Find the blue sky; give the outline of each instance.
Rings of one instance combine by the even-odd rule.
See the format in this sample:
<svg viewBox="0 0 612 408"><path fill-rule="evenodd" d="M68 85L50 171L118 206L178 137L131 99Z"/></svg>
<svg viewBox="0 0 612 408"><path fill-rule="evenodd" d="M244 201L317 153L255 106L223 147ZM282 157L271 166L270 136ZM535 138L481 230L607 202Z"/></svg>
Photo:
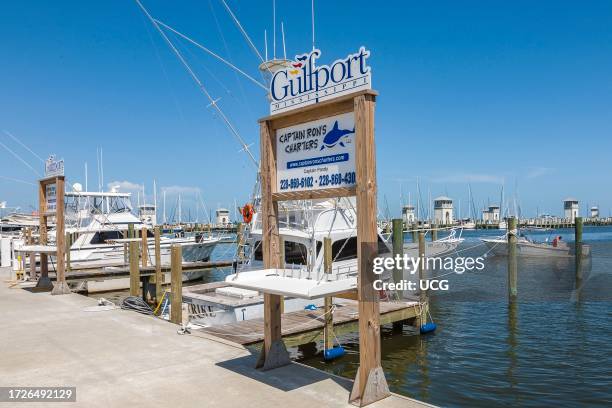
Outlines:
<svg viewBox="0 0 612 408"><path fill-rule="evenodd" d="M598 204L606 216L612 207L611 173L612 131L612 3L608 1L573 2L555 1L492 2L488 1L389 2L379 8L366 1L316 1L316 44L322 51L321 64L354 52L363 44L370 49L374 88L379 91L376 119L379 195L379 208L384 212L387 202L392 215L399 215L400 191L414 200L418 177L423 198L445 194L461 201L463 213L467 210L468 181L472 186L476 207L499 199L501 183L505 184L506 197L517 196L524 214L561 213L561 200L568 195L579 197L582 206ZM68 181L84 183L84 162L88 163L90 188L97 186L96 148L104 148L104 183L143 184L151 196L153 180L168 190L168 212L181 191L186 215L199 191L209 209L247 201L255 178L250 162L184 70L132 1L79 1L25 1L4 3L0 23L0 141L41 172L42 163L2 131L7 130L43 158L52 152L65 159ZM223 55L252 75L257 75L257 61L218 0L180 1L143 0L146 7L156 17ZM258 151L258 118L268 113L264 92L186 42L172 37L245 139ZM35 187L17 180L33 183L38 176L5 149L0 146L0 200L27 210L36 203ZM288 56L311 49L310 1L277 2L278 31L284 20ZM268 29L271 54L272 1L227 1L263 53L263 29ZM283 53L279 39L276 54Z"/></svg>

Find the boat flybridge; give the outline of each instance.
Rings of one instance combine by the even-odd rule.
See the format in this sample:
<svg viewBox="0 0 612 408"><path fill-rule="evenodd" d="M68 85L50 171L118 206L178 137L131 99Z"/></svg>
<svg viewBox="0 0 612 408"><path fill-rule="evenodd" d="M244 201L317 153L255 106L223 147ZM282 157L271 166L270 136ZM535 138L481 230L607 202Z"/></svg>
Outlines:
<svg viewBox="0 0 612 408"><path fill-rule="evenodd" d="M357 254L357 217L354 197L321 200L289 201L279 203L279 234L282 239L284 268L278 269L263 269L262 226L257 211L254 216L245 246L238 250L244 252L245 262L239 265L234 273L227 276L225 281L193 286L184 289L183 300L189 304L193 323L206 326L212 326L263 317L263 292L284 296L284 312L300 310L309 304L322 305L324 297L356 290L358 269ZM438 254L455 249L461 240L455 237L430 243L426 252ZM323 243L325 238L330 238L332 246L332 264L331 273L325 273ZM378 256L391 255L391 246L378 231ZM404 252L410 256L417 256L419 245L407 244ZM381 279L388 280L391 276L383 274Z"/></svg>

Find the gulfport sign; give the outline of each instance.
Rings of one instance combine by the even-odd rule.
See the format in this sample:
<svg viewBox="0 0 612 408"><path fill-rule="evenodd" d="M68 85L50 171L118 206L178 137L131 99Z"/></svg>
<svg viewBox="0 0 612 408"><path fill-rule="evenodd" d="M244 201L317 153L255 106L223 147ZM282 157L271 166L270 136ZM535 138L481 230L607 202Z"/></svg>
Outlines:
<svg viewBox="0 0 612 408"><path fill-rule="evenodd" d="M271 79L269 92L271 100L270 109L271 114L279 113L314 104L365 89L371 89L371 70L366 61L371 53L362 46L357 53L349 55L343 59L339 59L328 65L316 66L316 61L321 54L321 50L315 49L309 53L296 56L295 61L291 62L289 67L275 72Z"/></svg>

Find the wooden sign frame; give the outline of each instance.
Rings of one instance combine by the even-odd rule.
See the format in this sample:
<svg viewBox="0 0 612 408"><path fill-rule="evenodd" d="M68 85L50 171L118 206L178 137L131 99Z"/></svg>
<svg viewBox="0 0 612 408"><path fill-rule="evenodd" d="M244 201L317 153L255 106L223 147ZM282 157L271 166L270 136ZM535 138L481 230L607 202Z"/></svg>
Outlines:
<svg viewBox="0 0 612 408"><path fill-rule="evenodd" d="M48 254L40 252L40 277L36 287L43 289L48 289L53 288L51 293L54 295L71 293L70 289L66 281L65 276L66 263L65 260L66 251L65 234L65 205L64 201L65 185L65 177L61 175L39 179L39 245L46 246L48 242L48 219L54 216L56 224L56 282L53 286L48 276ZM47 207L47 186L55 185L56 191L56 207L54 211L49 211Z"/></svg>
<svg viewBox="0 0 612 408"><path fill-rule="evenodd" d="M282 261L278 221L278 201L356 196L357 207L358 273L359 330L360 348L360 365L349 401L355 405L363 406L391 395L381 366L380 319L378 294L372 284L375 279L372 267L373 255L364 253L364 248L377 242L376 162L374 128L374 111L377 92L366 90L314 105L260 119L261 177L261 189L262 247L264 268L280 268ZM331 188L322 190L287 192L277 192L276 130L282 128L349 112L355 113L356 187ZM281 296L264 293L264 342L257 366L265 370L289 364L290 360L282 339L281 324Z"/></svg>

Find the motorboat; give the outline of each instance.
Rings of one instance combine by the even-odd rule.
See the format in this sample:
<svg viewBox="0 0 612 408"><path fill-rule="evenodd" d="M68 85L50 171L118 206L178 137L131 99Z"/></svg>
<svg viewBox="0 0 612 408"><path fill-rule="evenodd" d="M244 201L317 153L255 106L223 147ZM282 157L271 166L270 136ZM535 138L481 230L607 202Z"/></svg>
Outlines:
<svg viewBox="0 0 612 408"><path fill-rule="evenodd" d="M538 243L531 240L524 236L519 236L517 239L517 255L521 257L567 257L571 256L571 246L557 238L551 242L544 242ZM480 239L488 247L488 253L499 256L508 256L508 240L506 236L490 239Z"/></svg>

